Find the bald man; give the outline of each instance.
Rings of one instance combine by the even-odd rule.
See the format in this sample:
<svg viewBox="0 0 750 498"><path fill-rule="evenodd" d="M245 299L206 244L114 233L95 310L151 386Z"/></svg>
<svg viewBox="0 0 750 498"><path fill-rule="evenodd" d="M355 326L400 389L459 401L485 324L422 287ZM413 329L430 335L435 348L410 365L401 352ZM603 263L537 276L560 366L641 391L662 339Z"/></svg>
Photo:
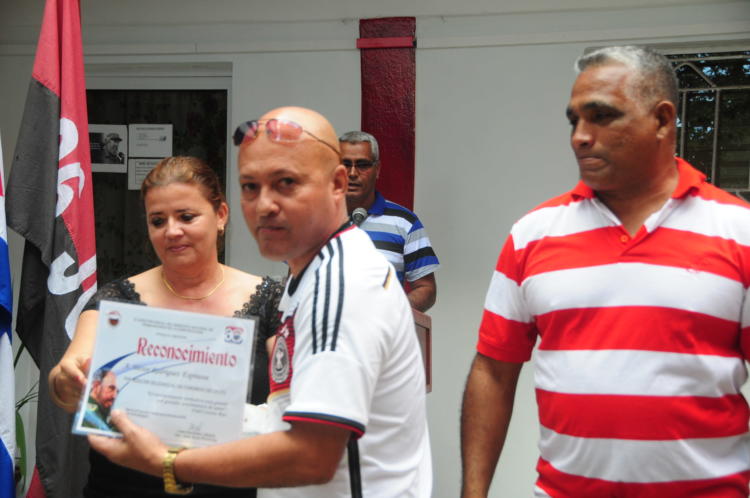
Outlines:
<svg viewBox="0 0 750 498"><path fill-rule="evenodd" d="M122 413L115 412L112 419L124 435L122 441L90 436L92 446L115 462L165 479L167 491L188 490L191 482L266 488L259 491L260 497L430 496L432 479L429 442L425 417L425 380L409 304L390 265L374 247L367 234L346 220L347 171L340 163L337 135L328 121L318 113L304 108L284 107L237 127L234 139L239 148L239 173L242 213L263 257L288 262L291 274L280 305L281 321L271 356L269 409L273 432L225 444L181 451L169 450L156 436L132 424Z"/></svg>

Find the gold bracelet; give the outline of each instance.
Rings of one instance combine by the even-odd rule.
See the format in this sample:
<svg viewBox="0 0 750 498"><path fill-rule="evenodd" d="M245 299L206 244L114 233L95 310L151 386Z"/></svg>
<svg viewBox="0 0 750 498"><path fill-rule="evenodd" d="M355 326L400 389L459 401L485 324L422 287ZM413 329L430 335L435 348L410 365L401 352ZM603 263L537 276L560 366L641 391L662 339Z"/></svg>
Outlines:
<svg viewBox="0 0 750 498"><path fill-rule="evenodd" d="M164 489L166 493L177 495L187 495L193 491L193 485L185 485L177 482L174 470L174 463L176 458L179 453L187 448L181 447L169 447L165 456L162 462Z"/></svg>

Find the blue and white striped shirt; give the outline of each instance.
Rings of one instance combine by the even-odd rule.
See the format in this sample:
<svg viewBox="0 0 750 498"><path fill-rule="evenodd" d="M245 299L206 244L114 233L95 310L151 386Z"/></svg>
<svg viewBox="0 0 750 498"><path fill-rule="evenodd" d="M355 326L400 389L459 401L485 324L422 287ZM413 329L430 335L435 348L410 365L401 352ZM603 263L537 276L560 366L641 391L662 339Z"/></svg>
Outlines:
<svg viewBox="0 0 750 498"><path fill-rule="evenodd" d="M376 190L374 202L368 211L368 216L360 227L367 232L376 247L395 268L400 281L403 285L404 279L411 282L426 276L437 270L439 263L426 232L421 222L413 212L402 206L387 200Z"/></svg>

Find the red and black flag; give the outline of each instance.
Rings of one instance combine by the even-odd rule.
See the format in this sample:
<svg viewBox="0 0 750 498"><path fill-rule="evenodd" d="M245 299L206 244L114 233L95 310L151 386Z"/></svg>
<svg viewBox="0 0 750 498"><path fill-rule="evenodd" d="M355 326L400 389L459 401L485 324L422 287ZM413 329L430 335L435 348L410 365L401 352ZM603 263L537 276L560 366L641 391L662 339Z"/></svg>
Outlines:
<svg viewBox="0 0 750 498"><path fill-rule="evenodd" d="M96 256L94 232L93 202L79 0L47 0L28 94L7 188L8 225L26 239L24 251L17 316L16 331L40 369L39 395L36 442L38 475L48 498L79 496L88 468L86 439L71 435L71 417L54 405L48 395L47 377L51 368L58 362L72 337L80 310L96 289Z"/></svg>

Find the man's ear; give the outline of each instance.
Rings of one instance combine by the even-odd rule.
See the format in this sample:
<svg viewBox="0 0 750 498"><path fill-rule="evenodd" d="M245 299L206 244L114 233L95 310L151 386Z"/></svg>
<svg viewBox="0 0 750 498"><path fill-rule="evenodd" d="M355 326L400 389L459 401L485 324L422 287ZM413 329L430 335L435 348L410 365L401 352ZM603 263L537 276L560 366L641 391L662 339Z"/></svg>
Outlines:
<svg viewBox="0 0 750 498"><path fill-rule="evenodd" d="M670 132L674 130L676 117L676 109L673 103L669 101L663 100L656 105L653 112L658 124L657 132L657 138L664 139L668 137Z"/></svg>
<svg viewBox="0 0 750 498"><path fill-rule="evenodd" d="M347 169L341 164L336 166L333 172L333 190L335 194L340 194L344 196L346 195L348 188L348 178Z"/></svg>

